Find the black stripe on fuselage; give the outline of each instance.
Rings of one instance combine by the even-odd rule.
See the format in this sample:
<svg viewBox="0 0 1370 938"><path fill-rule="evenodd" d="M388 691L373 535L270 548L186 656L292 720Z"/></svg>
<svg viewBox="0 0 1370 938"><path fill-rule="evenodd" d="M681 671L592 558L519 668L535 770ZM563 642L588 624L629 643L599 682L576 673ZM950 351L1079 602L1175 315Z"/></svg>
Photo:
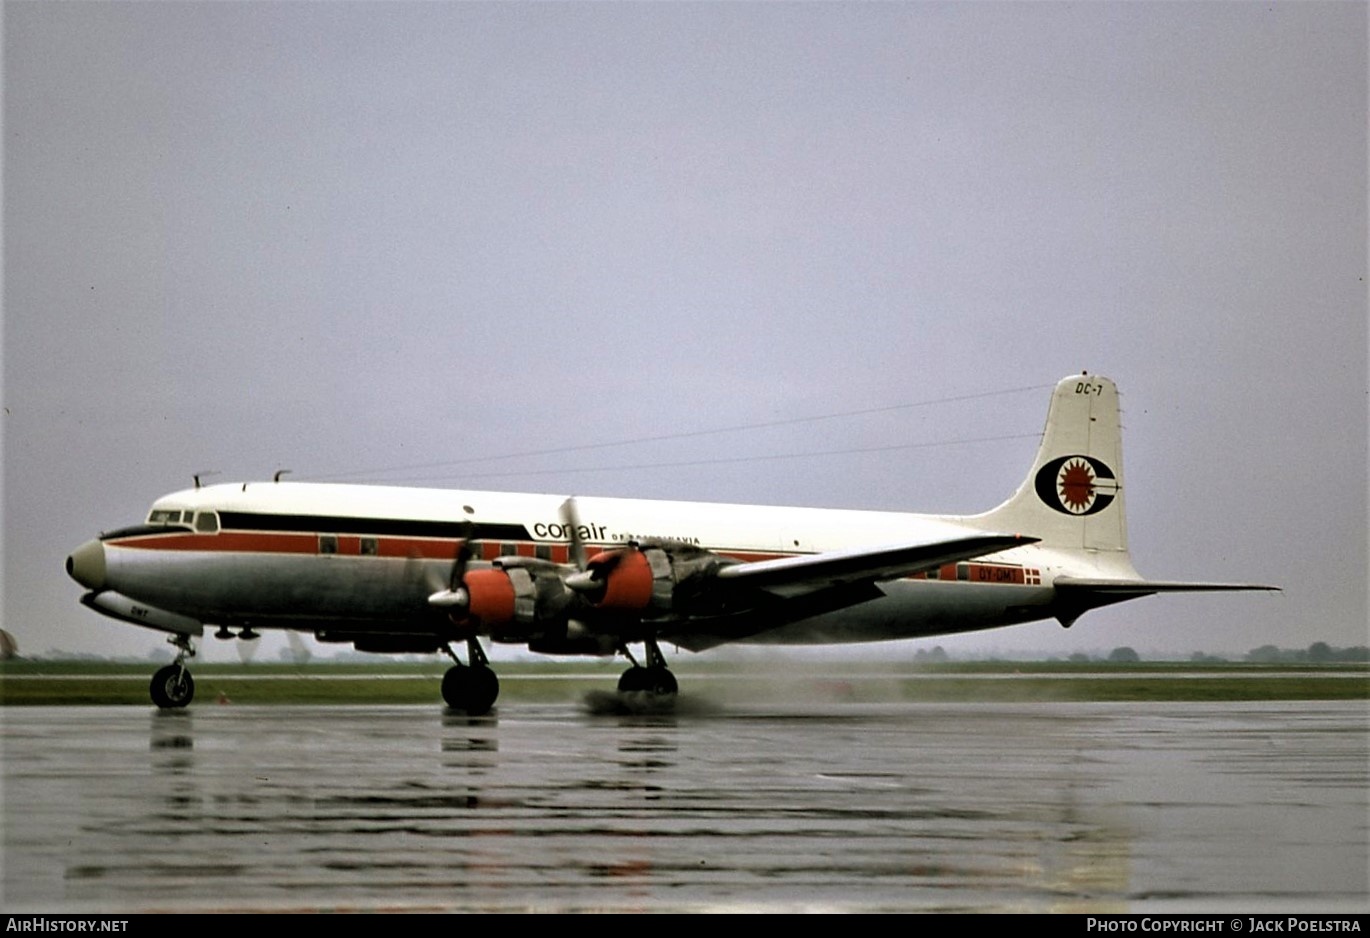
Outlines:
<svg viewBox="0 0 1370 938"><path fill-rule="evenodd" d="M107 541L149 535L162 535L178 533L194 533L193 527L186 524L175 523L171 524L149 525L145 524L132 526L101 533L98 538L102 541Z"/></svg>
<svg viewBox="0 0 1370 938"><path fill-rule="evenodd" d="M220 530L269 531L460 539L467 535L467 526L458 522L313 515L296 515L219 511ZM533 541L526 527L520 524L473 523L469 533L482 540Z"/></svg>

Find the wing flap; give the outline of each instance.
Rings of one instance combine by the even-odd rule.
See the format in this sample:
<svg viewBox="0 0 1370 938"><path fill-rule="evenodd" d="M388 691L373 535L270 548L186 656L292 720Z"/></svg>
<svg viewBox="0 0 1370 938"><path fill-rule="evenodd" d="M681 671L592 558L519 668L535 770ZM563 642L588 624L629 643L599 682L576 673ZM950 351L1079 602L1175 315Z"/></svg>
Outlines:
<svg viewBox="0 0 1370 938"><path fill-rule="evenodd" d="M732 565L718 570L717 577L722 582L761 589L781 595L792 595L865 581L876 582L934 569L943 565L1034 543L1039 539L1016 534L979 533L957 538L843 550Z"/></svg>

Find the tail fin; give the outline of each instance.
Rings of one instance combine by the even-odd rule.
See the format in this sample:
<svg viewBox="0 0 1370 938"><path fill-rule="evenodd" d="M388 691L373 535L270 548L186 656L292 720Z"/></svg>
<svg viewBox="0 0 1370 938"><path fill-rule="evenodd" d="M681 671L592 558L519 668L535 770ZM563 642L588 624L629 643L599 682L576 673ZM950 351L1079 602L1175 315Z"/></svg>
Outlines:
<svg viewBox="0 0 1370 938"><path fill-rule="evenodd" d="M1124 501L1120 413L1116 386L1110 379L1083 375L1062 379L1053 394L1042 439L1031 472L1013 496L998 507L972 519L987 530L1010 531L1039 538L1043 548L1080 551L1090 560L1076 571L1054 577L1055 614L1066 627L1088 609L1156 593L1279 589L1261 584L1161 581L1144 579L1135 572L1128 553Z"/></svg>
<svg viewBox="0 0 1370 938"><path fill-rule="evenodd" d="M988 529L1023 532L1041 538L1043 547L1115 553L1116 559L1127 559L1127 539L1124 504L1120 414L1117 388L1110 379L1082 374L1061 380L1053 393L1039 449L1030 473L1012 497L994 509L976 517L974 521Z"/></svg>

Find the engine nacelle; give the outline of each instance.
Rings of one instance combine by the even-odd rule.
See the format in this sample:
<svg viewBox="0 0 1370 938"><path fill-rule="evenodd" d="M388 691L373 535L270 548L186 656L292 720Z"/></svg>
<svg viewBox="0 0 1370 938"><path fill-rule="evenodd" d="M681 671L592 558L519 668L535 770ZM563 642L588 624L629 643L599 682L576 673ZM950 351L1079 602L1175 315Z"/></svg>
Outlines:
<svg viewBox="0 0 1370 938"><path fill-rule="evenodd" d="M659 540L603 551L590 558L584 571L577 572L545 560L517 557L499 558L491 566L465 571L455 588L432 594L430 603L449 608L452 622L463 629L478 628L499 642L532 642L566 649L555 653L594 654L629 635L633 622L652 622L699 613L706 586L719 567L731 562L695 546Z"/></svg>
<svg viewBox="0 0 1370 938"><path fill-rule="evenodd" d="M587 563L587 570L599 586L598 590L587 598L595 609L632 613L663 612L670 610L675 579L670 558L660 547L631 548L596 553Z"/></svg>
<svg viewBox="0 0 1370 938"><path fill-rule="evenodd" d="M633 614L648 618L674 614L689 614L700 583L709 580L719 567L730 562L696 546L657 540L597 554L588 561L586 573L573 579L572 586L583 594L586 601L596 610Z"/></svg>
<svg viewBox="0 0 1370 938"><path fill-rule="evenodd" d="M566 608L572 597L566 587L559 569L544 561L509 558L495 563L493 567L467 571L463 576L460 588L466 594L459 611L453 611L451 617L457 625L478 624L486 629L494 640L505 642L520 641L549 627L564 623Z"/></svg>
<svg viewBox="0 0 1370 938"><path fill-rule="evenodd" d="M518 603L518 588L508 572L498 567L468 571L463 578L462 585L468 595L464 615L492 627L512 622L516 618ZM531 592L531 581L526 586L526 592ZM526 572L520 571L527 580Z"/></svg>

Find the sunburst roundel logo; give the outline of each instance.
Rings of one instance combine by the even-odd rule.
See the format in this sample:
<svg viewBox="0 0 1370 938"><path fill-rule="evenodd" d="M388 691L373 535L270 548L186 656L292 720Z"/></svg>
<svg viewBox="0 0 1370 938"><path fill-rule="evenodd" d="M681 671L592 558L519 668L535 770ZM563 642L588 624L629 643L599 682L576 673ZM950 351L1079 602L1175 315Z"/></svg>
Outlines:
<svg viewBox="0 0 1370 938"><path fill-rule="evenodd" d="M1096 494L1095 483L1096 475L1083 459L1074 459L1065 463L1058 472L1057 485L1061 504L1068 510L1077 514L1083 514L1093 504Z"/></svg>
<svg viewBox="0 0 1370 938"><path fill-rule="evenodd" d="M1118 486L1114 472L1103 461L1084 455L1071 455L1053 459L1041 467L1035 478L1035 488L1040 499L1051 509L1067 514L1078 516L1092 515L1108 507L1116 496Z"/></svg>

